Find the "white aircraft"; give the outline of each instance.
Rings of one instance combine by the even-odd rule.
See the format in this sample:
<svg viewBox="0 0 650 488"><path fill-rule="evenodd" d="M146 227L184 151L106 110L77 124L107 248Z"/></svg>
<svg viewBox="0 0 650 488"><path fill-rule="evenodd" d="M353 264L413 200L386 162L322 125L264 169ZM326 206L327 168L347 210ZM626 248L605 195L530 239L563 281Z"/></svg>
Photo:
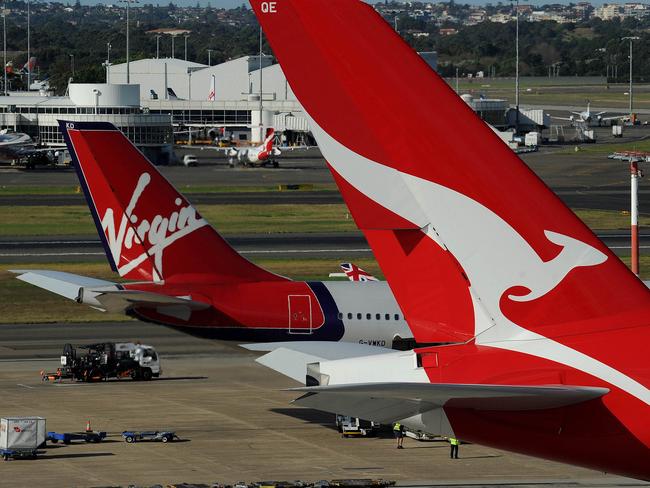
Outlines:
<svg viewBox="0 0 650 488"><path fill-rule="evenodd" d="M557 117L553 116L552 118L560 120L565 120L569 121L573 124L586 126L588 127L594 123L599 126L600 126L603 121L614 120L620 120L625 118L628 116L618 116L602 117L607 111L603 111L596 113L592 113L590 107L590 101L587 101L587 108L585 111L577 112L572 111L570 117Z"/></svg>
<svg viewBox="0 0 650 488"><path fill-rule="evenodd" d="M279 164L276 158L282 154L281 150L274 146L275 132L273 128L269 128L266 133L266 137L261 145L248 147L244 146L230 147L203 146L202 149L213 150L224 153L228 158L228 163L230 167L234 167L238 163L244 166L262 166L271 165L277 168ZM218 133L223 132L219 129L211 129L208 133L212 138Z"/></svg>

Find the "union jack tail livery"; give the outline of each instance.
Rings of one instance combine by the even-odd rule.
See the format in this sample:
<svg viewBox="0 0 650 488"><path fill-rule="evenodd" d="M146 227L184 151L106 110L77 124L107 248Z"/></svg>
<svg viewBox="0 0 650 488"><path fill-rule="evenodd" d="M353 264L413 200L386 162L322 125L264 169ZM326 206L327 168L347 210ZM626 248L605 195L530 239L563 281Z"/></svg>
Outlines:
<svg viewBox="0 0 650 488"><path fill-rule="evenodd" d="M381 421L401 419L436 433L447 431L462 439L644 479L650 478L649 369L646 346L650 340L650 292L492 131L368 4L354 0L252 0L253 8L293 90L310 119L312 131L357 224L365 234L418 343L448 343L415 351L417 358L401 356L366 361L321 363L319 375L311 364L309 378L327 378L297 403L326 410L336 404L337 412ZM413 126L429 136L418 145L409 144ZM426 381L432 384L414 386L412 381ZM369 400L365 411L360 398Z"/></svg>
<svg viewBox="0 0 650 488"><path fill-rule="evenodd" d="M200 281L200 276L210 276L211 281L242 282L283 279L254 265L233 250L200 215L194 208L157 170L146 158L116 127L108 123L61 122L60 127L68 146L83 189L112 268L125 278L151 281L174 280L182 277Z"/></svg>
<svg viewBox="0 0 650 488"><path fill-rule="evenodd" d="M343 271L348 278L352 281L358 281L362 282L373 281L378 281L378 279L362 269L358 266L352 263L341 263L340 266Z"/></svg>

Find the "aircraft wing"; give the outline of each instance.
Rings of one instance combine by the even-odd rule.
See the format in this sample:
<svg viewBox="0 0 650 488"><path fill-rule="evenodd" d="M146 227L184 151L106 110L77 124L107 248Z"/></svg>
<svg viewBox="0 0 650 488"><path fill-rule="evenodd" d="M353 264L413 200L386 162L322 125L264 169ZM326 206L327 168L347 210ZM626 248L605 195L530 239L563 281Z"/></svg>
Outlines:
<svg viewBox="0 0 650 488"><path fill-rule="evenodd" d="M565 117L551 116L552 119L561 120L572 121L575 120L569 117Z"/></svg>
<svg viewBox="0 0 650 488"><path fill-rule="evenodd" d="M122 312L134 307L157 308L162 314L165 308L172 307L176 309L183 308L188 312L192 310L204 310L211 306L206 303L192 300L188 298L171 296L157 293L134 290L111 290L91 289L90 293L98 293L93 298L99 302L106 311L113 312ZM181 313L180 309L169 315L178 316L184 315L189 317L189 313Z"/></svg>
<svg viewBox="0 0 650 488"><path fill-rule="evenodd" d="M554 386L528 386L506 385L404 383L366 383L294 388L290 390L305 393L293 402L298 405L384 423L388 423L431 412L444 407L492 411L515 411L549 409L576 404L598 398L608 393L609 389L603 388L564 385ZM451 436L452 432L437 432Z"/></svg>
<svg viewBox="0 0 650 488"><path fill-rule="evenodd" d="M307 365L317 362L368 356L388 353L386 348L362 344L341 342L335 343L324 341L296 341L292 342L283 342L244 344L240 346L252 351L269 352L255 360L257 362L305 385Z"/></svg>
<svg viewBox="0 0 650 488"><path fill-rule="evenodd" d="M619 120L624 119L629 117L629 115L619 115L617 116L602 117L600 120L602 121L613 120Z"/></svg>
<svg viewBox="0 0 650 488"><path fill-rule="evenodd" d="M124 312L131 308L137 307L156 308L162 313L166 309L176 316L182 316L187 315L178 307L188 310L199 310L208 308L210 305L203 302L194 301L190 299L137 290L126 290L116 283L89 277L63 272L47 270L10 270L18 275L18 279L70 299L110 312Z"/></svg>
<svg viewBox="0 0 650 488"><path fill-rule="evenodd" d="M99 287L114 286L117 284L112 282L84 276L59 271L43 270L10 270L10 272L18 274L17 279L62 296L72 300L77 300L79 296L79 289L87 287Z"/></svg>

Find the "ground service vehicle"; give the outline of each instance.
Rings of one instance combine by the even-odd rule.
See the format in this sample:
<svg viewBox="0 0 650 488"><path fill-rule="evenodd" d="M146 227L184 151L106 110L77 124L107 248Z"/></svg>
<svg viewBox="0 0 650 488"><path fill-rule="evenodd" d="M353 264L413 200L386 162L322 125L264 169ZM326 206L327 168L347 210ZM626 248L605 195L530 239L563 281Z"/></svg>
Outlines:
<svg viewBox="0 0 650 488"><path fill-rule="evenodd" d="M162 370L160 364L160 359L154 347L146 345L131 343L117 343L107 342L103 343L75 346L65 344L61 360L61 366L56 373L47 373L43 375L44 379L72 379L78 381L99 381L111 378L123 378L130 377L135 380L150 380L161 375Z"/></svg>
<svg viewBox="0 0 650 488"><path fill-rule="evenodd" d="M152 441L159 441L165 443L178 439L178 437L175 432L169 431L122 431L122 436L127 443L132 443L145 440Z"/></svg>
<svg viewBox="0 0 650 488"><path fill-rule="evenodd" d="M61 442L65 444L69 444L73 441L83 441L87 443L93 442L94 443L98 443L106 438L107 433L103 431L99 432L88 432L66 433L60 433L51 431L47 433L47 440L54 444Z"/></svg>
<svg viewBox="0 0 650 488"><path fill-rule="evenodd" d="M187 167L198 166L198 160L196 156L194 155L188 155L190 154L183 156L183 164Z"/></svg>
<svg viewBox="0 0 650 488"><path fill-rule="evenodd" d="M336 424L339 431L343 437L362 436L360 437L374 436L379 428L380 425L373 422L349 416L336 414Z"/></svg>

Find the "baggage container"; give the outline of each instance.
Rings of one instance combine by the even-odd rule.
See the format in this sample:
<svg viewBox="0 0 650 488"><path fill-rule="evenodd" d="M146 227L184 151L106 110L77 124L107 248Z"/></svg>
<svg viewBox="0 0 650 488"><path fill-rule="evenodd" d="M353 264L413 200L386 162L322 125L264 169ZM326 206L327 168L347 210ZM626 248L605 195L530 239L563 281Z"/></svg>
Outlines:
<svg viewBox="0 0 650 488"><path fill-rule="evenodd" d="M8 417L0 419L0 453L5 460L11 457L36 456L38 447L44 445L46 440L45 419L40 417Z"/></svg>

